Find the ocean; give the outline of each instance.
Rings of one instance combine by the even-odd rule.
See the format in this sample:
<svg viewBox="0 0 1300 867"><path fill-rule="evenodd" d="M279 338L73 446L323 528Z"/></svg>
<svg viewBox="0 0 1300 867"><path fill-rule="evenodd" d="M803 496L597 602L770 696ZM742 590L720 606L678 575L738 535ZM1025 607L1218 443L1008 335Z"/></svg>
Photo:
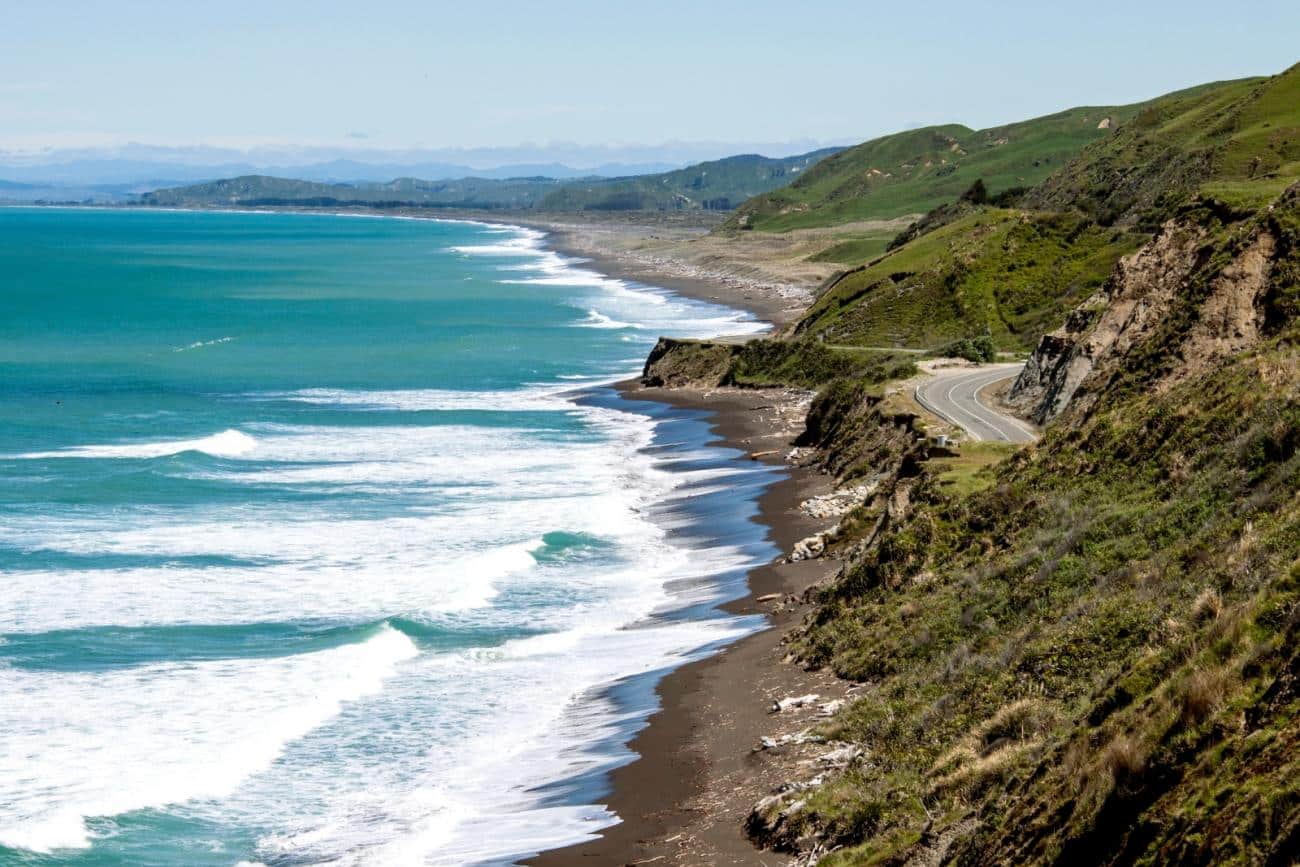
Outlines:
<svg viewBox="0 0 1300 867"><path fill-rule="evenodd" d="M653 708L657 676L759 625L718 611L717 602L743 593L745 570L773 556L754 504L776 472L715 445L704 415L621 397L609 384L636 373L657 337L761 331L751 315L600 275L545 248L540 232L475 223L340 215L0 208L0 865L498 864L583 838L616 820L600 806L607 770L631 758L625 744Z"/></svg>

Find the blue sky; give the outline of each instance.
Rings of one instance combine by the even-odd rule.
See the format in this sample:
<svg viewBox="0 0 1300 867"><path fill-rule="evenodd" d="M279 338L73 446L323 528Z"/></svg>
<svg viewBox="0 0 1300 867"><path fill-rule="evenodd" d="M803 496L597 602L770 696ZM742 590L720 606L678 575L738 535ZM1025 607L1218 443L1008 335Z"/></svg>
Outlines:
<svg viewBox="0 0 1300 867"><path fill-rule="evenodd" d="M1129 2L877 3L834 0L640 3L371 0L347 3L325 0L48 2L0 1L0 148L16 150L137 142L244 147L272 144L389 148L444 148L563 141L585 143L856 141L922 123L959 122L978 127L1039 115L1072 105L1128 102L1209 80L1275 72L1300 60L1300 2Z"/></svg>

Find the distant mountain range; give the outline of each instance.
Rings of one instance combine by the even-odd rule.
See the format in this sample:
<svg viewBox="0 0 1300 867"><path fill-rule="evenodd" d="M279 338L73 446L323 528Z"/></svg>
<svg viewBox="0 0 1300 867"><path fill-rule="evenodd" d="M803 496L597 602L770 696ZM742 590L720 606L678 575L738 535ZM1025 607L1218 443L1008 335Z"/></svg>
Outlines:
<svg viewBox="0 0 1300 867"><path fill-rule="evenodd" d="M0 149L0 180L9 184L0 190L0 198L119 202L146 191L251 175L262 175L327 183L384 183L400 177L439 181L473 177L500 180L529 176L565 180L594 177L613 178L663 173L737 153L769 153L780 157L812 151L820 145L812 141L773 143L669 142L656 145L582 145L566 142L496 147L383 149L363 146L253 146L246 148L211 146L109 145L34 151Z"/></svg>
<svg viewBox="0 0 1300 867"><path fill-rule="evenodd" d="M616 177L587 177L577 180L545 175L499 178L478 176L444 180L404 177L385 182L333 183L256 174L149 192L139 197L141 203L160 206L316 206L423 207L565 211L688 210L728 210L750 198L783 185L839 149L830 148L790 157L772 158L752 154L740 155L664 172Z"/></svg>

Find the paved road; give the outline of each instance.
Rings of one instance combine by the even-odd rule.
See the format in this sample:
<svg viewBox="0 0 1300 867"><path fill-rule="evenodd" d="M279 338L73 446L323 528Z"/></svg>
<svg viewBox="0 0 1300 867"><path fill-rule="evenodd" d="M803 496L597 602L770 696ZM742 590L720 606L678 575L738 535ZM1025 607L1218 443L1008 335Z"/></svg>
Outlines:
<svg viewBox="0 0 1300 867"><path fill-rule="evenodd" d="M958 369L951 371L940 371L917 387L915 391L916 399L923 407L966 431L973 439L1028 443L1037 439L1037 434L1028 423L993 409L980 400L979 392L987 386L1018 375L1024 365L1015 363L983 366L977 369Z"/></svg>

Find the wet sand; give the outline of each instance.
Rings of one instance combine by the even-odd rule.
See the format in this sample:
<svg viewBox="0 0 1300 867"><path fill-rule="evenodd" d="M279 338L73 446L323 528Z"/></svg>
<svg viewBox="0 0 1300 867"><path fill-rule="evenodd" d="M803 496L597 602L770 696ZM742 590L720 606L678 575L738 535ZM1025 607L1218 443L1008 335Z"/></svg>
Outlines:
<svg viewBox="0 0 1300 867"><path fill-rule="evenodd" d="M770 627L732 644L714 656L687 665L667 675L656 688L661 708L629 746L640 758L614 771L608 805L623 820L593 841L549 852L525 862L540 867L567 865L681 864L685 865L788 864L786 856L756 850L743 833L744 820L754 802L795 773L803 756L795 750L754 751L761 738L808 725L808 714L776 717L768 712L774 699L816 691L826 700L843 696L847 685L832 676L807 672L784 661L783 635L808 610L797 598L832 567L828 562L815 560L792 563L777 562L754 569L748 576L749 595L723 607L735 613L768 613ZM788 466L783 458L790 446L789 416L781 417L769 392L653 390L630 381L619 386L625 396L714 413L711 422L721 445L749 452L777 451L759 459L787 467L785 476L769 487L759 500L760 518L782 551L829 523L806 516L798 507L803 500L829 490L829 479L811 469ZM780 600L757 602L770 594L780 594Z"/></svg>

